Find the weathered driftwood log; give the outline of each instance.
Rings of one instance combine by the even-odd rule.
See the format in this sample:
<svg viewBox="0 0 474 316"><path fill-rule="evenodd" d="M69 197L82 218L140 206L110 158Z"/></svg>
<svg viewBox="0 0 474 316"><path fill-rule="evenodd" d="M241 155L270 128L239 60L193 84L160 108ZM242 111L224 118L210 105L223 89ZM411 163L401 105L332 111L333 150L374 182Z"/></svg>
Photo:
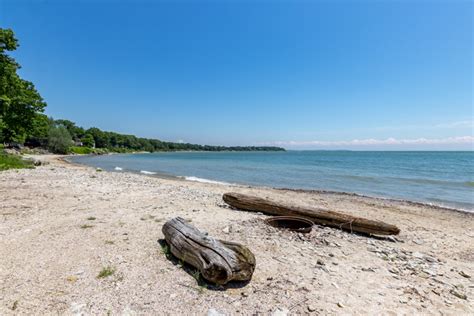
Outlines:
<svg viewBox="0 0 474 316"><path fill-rule="evenodd" d="M252 252L246 247L237 243L214 239L202 233L196 228L188 223L182 218L177 217L166 222L163 226L162 231L173 255L198 269L203 277L207 280L219 284L224 284L230 281L247 281L251 279L255 266L255 258Z"/></svg>
<svg viewBox="0 0 474 316"><path fill-rule="evenodd" d="M371 220L324 209L293 206L286 205L269 200L243 194L235 193L224 193L223 200L230 205L236 208L248 211L260 212L272 215L285 215L306 217L315 223L341 229L352 232L357 232L378 235L397 235L400 231L398 227L379 221Z"/></svg>

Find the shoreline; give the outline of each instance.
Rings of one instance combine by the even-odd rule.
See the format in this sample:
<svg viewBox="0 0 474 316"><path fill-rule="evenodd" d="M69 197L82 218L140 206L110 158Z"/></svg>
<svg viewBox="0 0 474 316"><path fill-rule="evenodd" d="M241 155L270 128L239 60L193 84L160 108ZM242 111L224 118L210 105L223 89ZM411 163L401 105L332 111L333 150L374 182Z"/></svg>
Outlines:
<svg viewBox="0 0 474 316"><path fill-rule="evenodd" d="M97 172L93 167L67 162L56 156L35 156L46 163L34 169L8 170L0 173L0 237L0 284L0 315L30 314L163 314L167 313L205 315L214 310L226 315L274 314L283 311L293 314L432 314L436 312L447 315L474 314L474 284L473 215L464 212L436 211L431 207L343 194L297 192L258 187L230 186L145 176L127 172ZM165 222L179 216L214 238L245 244L255 255L257 264L251 281L247 284L219 287L197 280L192 269L185 269L177 262L168 259L157 241L163 239L162 227ZM317 206L396 225L402 231L394 238L372 238L327 227L315 225L310 233L302 234L276 229L265 224L266 215L233 209L222 200L222 194L231 191L254 195L293 205ZM102 278L97 277L104 268L110 268L112 275Z"/></svg>
<svg viewBox="0 0 474 316"><path fill-rule="evenodd" d="M287 191L321 194L331 194L349 196L354 196L378 200L399 203L405 203L416 206L428 207L443 211L458 212L470 214L474 215L474 209L466 209L453 207L429 202L417 201L407 199L369 195L360 193L345 191L338 191L319 189L304 189L298 188L276 187L267 186L225 182L211 179L202 179L203 181L187 179L187 176L183 176L169 175L157 172L153 172L153 174L148 174L140 171L126 170L128 169L119 172L127 172L140 175L167 179L171 179L185 181L198 182L221 185L228 186L233 186L259 189L257 188ZM93 168L95 167L89 165L71 161L66 158L78 156L95 156L91 154L87 154L85 155L67 155L63 157L63 160L68 163ZM111 172L111 171L104 170L104 171Z"/></svg>

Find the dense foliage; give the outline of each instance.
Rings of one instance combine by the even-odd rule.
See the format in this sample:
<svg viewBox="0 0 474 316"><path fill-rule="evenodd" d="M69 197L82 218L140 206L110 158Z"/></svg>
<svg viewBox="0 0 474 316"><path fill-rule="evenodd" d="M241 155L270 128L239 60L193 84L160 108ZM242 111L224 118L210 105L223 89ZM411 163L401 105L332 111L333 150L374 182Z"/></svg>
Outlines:
<svg viewBox="0 0 474 316"><path fill-rule="evenodd" d="M49 130L48 141L48 149L55 153L64 154L68 154L69 150L73 143L71 136L67 129L61 125L57 126L53 125Z"/></svg>
<svg viewBox="0 0 474 316"><path fill-rule="evenodd" d="M24 142L27 132L31 130L34 118L37 113L43 111L46 104L34 87L33 83L20 78L16 71L21 67L13 58L7 55L7 53L16 50L18 46L18 42L12 30L0 28L0 139L4 142Z"/></svg>
<svg viewBox="0 0 474 316"><path fill-rule="evenodd" d="M75 146L69 149L73 152L78 153L89 153L124 152L122 153L141 151L151 152L158 151L278 151L284 149L277 147L253 147L238 146L234 147L218 146L201 145L185 143L166 142L155 139L140 138L132 135L127 135L104 131L94 127L87 129L76 126L75 123L68 120L55 120L49 119L49 124L55 128L63 127L69 134L71 138L64 136L65 140L70 138L74 142ZM32 135L28 135L29 144L36 144L41 142L41 139L37 139ZM94 148L97 150L92 150L78 149L81 148ZM44 120L42 116L37 116L38 119ZM36 135L43 135L38 130ZM39 127L43 124L37 124Z"/></svg>
<svg viewBox="0 0 474 316"><path fill-rule="evenodd" d="M16 72L21 66L11 57L6 53L13 51L19 46L12 30L0 28L0 143L11 144L24 144L30 147L38 147L48 149L53 152L63 154L71 152L78 153L99 153L145 151L149 152L158 151L177 151L184 150L217 151L229 150L236 151L272 151L285 149L274 147L231 147L200 145L185 143L164 142L156 139L139 138L135 136L103 131L97 128L85 129L68 120L54 120L41 113L46 105L32 83L20 78Z"/></svg>

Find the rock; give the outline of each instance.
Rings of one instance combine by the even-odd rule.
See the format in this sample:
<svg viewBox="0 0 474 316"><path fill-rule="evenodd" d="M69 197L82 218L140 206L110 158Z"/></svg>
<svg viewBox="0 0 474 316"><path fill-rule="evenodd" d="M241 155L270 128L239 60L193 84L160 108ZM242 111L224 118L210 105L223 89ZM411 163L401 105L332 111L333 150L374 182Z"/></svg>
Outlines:
<svg viewBox="0 0 474 316"><path fill-rule="evenodd" d="M393 267L387 270L391 273L396 274L398 274L396 275L400 274L400 271L396 268Z"/></svg>
<svg viewBox="0 0 474 316"><path fill-rule="evenodd" d="M337 305L338 307L342 308L346 307L340 302L338 302Z"/></svg>
<svg viewBox="0 0 474 316"><path fill-rule="evenodd" d="M207 316L225 316L225 314L221 313L215 309L214 308L210 308L207 312Z"/></svg>
<svg viewBox="0 0 474 316"><path fill-rule="evenodd" d="M307 309L309 312L313 312L316 311L316 307L313 305L309 305L308 304Z"/></svg>
<svg viewBox="0 0 474 316"><path fill-rule="evenodd" d="M81 303L72 302L70 306L70 308L71 314L76 315L83 315L85 311L86 305L87 304L79 304Z"/></svg>
<svg viewBox="0 0 474 316"><path fill-rule="evenodd" d="M458 292L457 290L453 289L452 290L451 288L450 293L459 298L465 300L467 300L467 298L466 294Z"/></svg>
<svg viewBox="0 0 474 316"><path fill-rule="evenodd" d="M419 259L423 259L424 257L424 255L422 253L418 252L413 252L412 256L415 258Z"/></svg>
<svg viewBox="0 0 474 316"><path fill-rule="evenodd" d="M420 277L426 279L430 277L430 275L425 272L422 272L417 275Z"/></svg>
<svg viewBox="0 0 474 316"><path fill-rule="evenodd" d="M222 231L223 233L228 234L231 232L231 227L229 226L227 226L223 228Z"/></svg>
<svg viewBox="0 0 474 316"><path fill-rule="evenodd" d="M392 242L397 242L398 241L395 237L391 236L387 236L389 237L386 237L386 239Z"/></svg>
<svg viewBox="0 0 474 316"><path fill-rule="evenodd" d="M322 259L317 259L317 264L323 266L325 265L324 261L320 260Z"/></svg>
<svg viewBox="0 0 474 316"><path fill-rule="evenodd" d="M281 308L280 307L276 308L272 313L272 316L285 316L289 314L289 310L285 308Z"/></svg>
<svg viewBox="0 0 474 316"><path fill-rule="evenodd" d="M422 239L413 239L413 242L418 245L421 245L425 243Z"/></svg>
<svg viewBox="0 0 474 316"><path fill-rule="evenodd" d="M459 274L464 277L466 278L470 278L472 277L463 271L459 271Z"/></svg>
<svg viewBox="0 0 474 316"><path fill-rule="evenodd" d="M425 273L429 274L431 276L436 276L437 274L438 273L434 271L429 269L423 269L422 271Z"/></svg>

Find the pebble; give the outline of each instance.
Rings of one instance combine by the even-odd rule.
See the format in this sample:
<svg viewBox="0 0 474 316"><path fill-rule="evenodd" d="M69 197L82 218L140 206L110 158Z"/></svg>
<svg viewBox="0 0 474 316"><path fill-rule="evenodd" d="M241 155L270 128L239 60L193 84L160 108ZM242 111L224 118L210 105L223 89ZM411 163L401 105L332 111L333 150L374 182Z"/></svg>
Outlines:
<svg viewBox="0 0 474 316"><path fill-rule="evenodd" d="M323 266L325 265L324 261L320 259L317 259L317 264Z"/></svg>
<svg viewBox="0 0 474 316"><path fill-rule="evenodd" d="M459 298L465 300L467 300L467 298L466 294L461 293L454 289L452 289L451 288L450 293Z"/></svg>
<svg viewBox="0 0 474 316"><path fill-rule="evenodd" d="M289 310L285 308L282 308L278 307L272 312L272 316L285 316L289 314Z"/></svg>
<svg viewBox="0 0 474 316"><path fill-rule="evenodd" d="M472 277L463 271L459 271L459 274L464 277L466 278L470 278Z"/></svg>
<svg viewBox="0 0 474 316"><path fill-rule="evenodd" d="M309 312L313 312L316 311L316 307L313 305L309 305L308 304L307 309Z"/></svg>
<svg viewBox="0 0 474 316"><path fill-rule="evenodd" d="M346 307L340 302L338 302L337 305L338 307L342 308Z"/></svg>
<svg viewBox="0 0 474 316"><path fill-rule="evenodd" d="M207 313L207 316L225 316L225 314L220 312L213 308L210 308Z"/></svg>
<svg viewBox="0 0 474 316"><path fill-rule="evenodd" d="M424 255L422 253L418 252L413 252L412 256L415 258L419 259L423 259L424 257Z"/></svg>
<svg viewBox="0 0 474 316"><path fill-rule="evenodd" d="M413 241L415 244L420 245L424 244L424 241L421 239L413 239Z"/></svg>

